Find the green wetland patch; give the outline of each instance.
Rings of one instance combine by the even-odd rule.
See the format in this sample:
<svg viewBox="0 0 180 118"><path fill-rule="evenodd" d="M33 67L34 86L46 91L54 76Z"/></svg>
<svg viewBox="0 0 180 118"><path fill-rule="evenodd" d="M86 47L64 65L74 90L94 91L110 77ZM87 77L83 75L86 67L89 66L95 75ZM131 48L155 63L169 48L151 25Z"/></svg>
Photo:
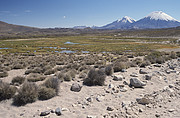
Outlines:
<svg viewBox="0 0 180 118"><path fill-rule="evenodd" d="M125 37L105 36L91 36L87 35L89 36L66 36L51 38L43 38L23 39L16 39L0 40L0 52L4 54L11 53L49 53L70 53L79 52L83 53L96 52L102 53L100 52L118 52L116 53L123 52L147 52L158 49L169 48L179 48L179 45L174 43L178 39L168 38L141 38Z"/></svg>

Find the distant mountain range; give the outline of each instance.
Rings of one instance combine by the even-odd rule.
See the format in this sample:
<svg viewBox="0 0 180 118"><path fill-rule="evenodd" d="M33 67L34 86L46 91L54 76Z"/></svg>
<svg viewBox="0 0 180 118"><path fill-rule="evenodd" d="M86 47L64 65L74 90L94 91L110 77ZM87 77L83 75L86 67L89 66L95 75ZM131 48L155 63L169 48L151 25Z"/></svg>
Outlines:
<svg viewBox="0 0 180 118"><path fill-rule="evenodd" d="M136 21L133 19L127 16L126 16L121 19L115 21L111 23L101 27L94 27L94 26L91 28L96 29L152 29L169 28L176 27L180 26L180 22L167 14L161 11L156 11L149 14L149 15L137 21ZM83 28L86 28L84 25ZM82 27L81 28L82 30Z"/></svg>

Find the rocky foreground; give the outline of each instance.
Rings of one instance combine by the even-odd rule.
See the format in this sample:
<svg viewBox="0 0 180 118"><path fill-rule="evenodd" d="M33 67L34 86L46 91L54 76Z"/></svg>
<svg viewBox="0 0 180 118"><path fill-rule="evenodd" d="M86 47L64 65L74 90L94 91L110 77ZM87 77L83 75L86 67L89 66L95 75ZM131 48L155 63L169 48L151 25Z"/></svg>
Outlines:
<svg viewBox="0 0 180 118"><path fill-rule="evenodd" d="M174 59L161 64L155 64L148 66L144 68L137 67L133 67L125 69L121 72L116 72L111 76L106 76L105 86L87 86L83 85L83 80L79 78L78 74L72 81L68 82L64 82L60 84L60 90L59 95L48 100L42 101L38 101L22 106L17 107L12 105L12 100L6 100L1 102L0 105L1 112L0 113L0 117L7 118L29 118L33 117L37 118L39 117L54 118L58 117L67 118L146 118L154 118L158 117L163 118L179 118L180 116L180 59ZM10 82L12 77L19 75L23 75L26 69L21 69L19 70L12 70L8 72L9 76L1 80L6 82Z"/></svg>

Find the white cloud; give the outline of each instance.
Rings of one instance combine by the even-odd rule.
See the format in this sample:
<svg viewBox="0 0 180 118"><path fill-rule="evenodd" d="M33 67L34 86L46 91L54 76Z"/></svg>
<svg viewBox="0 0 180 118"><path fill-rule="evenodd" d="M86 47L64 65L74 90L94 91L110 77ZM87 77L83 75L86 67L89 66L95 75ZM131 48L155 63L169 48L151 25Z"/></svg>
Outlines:
<svg viewBox="0 0 180 118"><path fill-rule="evenodd" d="M63 16L63 19L67 18L65 17L67 16Z"/></svg>

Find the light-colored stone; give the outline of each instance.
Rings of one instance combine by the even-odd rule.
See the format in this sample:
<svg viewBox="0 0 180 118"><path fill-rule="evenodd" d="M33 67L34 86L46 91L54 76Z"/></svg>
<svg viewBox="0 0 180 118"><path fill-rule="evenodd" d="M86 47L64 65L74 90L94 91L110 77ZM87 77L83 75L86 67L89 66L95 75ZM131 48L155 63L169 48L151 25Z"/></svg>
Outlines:
<svg viewBox="0 0 180 118"><path fill-rule="evenodd" d="M140 69L139 72L141 74L148 74L148 72L144 71L146 70Z"/></svg>
<svg viewBox="0 0 180 118"><path fill-rule="evenodd" d="M121 75L115 75L113 78L114 81L121 81L126 78Z"/></svg>
<svg viewBox="0 0 180 118"><path fill-rule="evenodd" d="M87 118L97 118L97 116L89 115L88 114Z"/></svg>
<svg viewBox="0 0 180 118"><path fill-rule="evenodd" d="M107 109L109 111L113 111L114 109L114 107L112 106L108 106Z"/></svg>
<svg viewBox="0 0 180 118"><path fill-rule="evenodd" d="M151 102L151 100L145 97L141 98L137 98L136 101L139 103L137 104L147 105L145 104L150 104Z"/></svg>
<svg viewBox="0 0 180 118"><path fill-rule="evenodd" d="M97 101L100 102L104 100L104 96L99 96L99 94L96 98Z"/></svg>
<svg viewBox="0 0 180 118"><path fill-rule="evenodd" d="M81 86L77 83L73 83L71 87L71 91L78 92L81 90L82 86Z"/></svg>
<svg viewBox="0 0 180 118"><path fill-rule="evenodd" d="M131 78L130 81L130 85L136 88L142 87L146 85L146 84L141 81L137 78Z"/></svg>

